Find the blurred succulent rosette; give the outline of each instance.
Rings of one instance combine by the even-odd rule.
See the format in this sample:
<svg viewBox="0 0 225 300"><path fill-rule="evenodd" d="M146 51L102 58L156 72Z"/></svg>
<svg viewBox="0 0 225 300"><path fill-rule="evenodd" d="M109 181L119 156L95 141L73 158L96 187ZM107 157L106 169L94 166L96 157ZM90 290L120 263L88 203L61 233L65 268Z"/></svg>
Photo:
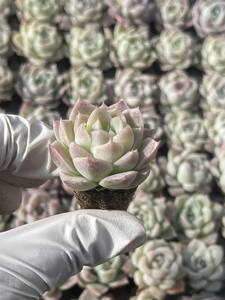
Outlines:
<svg viewBox="0 0 225 300"><path fill-rule="evenodd" d="M171 242L167 242L164 240L153 240L148 242L134 251L132 255L132 262L135 268L134 280L140 290L153 287L157 288L166 294L169 293L174 294L182 292L184 288L183 283L183 278L184 274L182 253L182 249L180 244L175 243Z"/></svg>
<svg viewBox="0 0 225 300"><path fill-rule="evenodd" d="M223 284L225 268L224 267L224 257L223 248L218 245L211 245L209 246L203 242L198 240L192 240L184 250L184 266L187 277L187 282L191 288L197 291L201 291L218 292L222 288Z"/></svg>
<svg viewBox="0 0 225 300"><path fill-rule="evenodd" d="M114 29L113 36L112 36L108 29L108 35L111 36L112 42L111 58L113 62L116 67L131 68L139 70L143 70L151 67L156 59L156 54L153 45L153 43L150 39L149 35L150 35L148 27L144 25L137 27L131 26L127 27L117 24Z"/></svg>
<svg viewBox="0 0 225 300"><path fill-rule="evenodd" d="M153 105L155 101L155 97L157 94L158 89L157 84L157 77L152 75L146 74L142 74L141 72L130 69L123 70L118 70L116 74L115 83L115 99L124 99L130 107L145 106Z"/></svg>
<svg viewBox="0 0 225 300"><path fill-rule="evenodd" d="M18 74L16 87L18 93L24 101L30 103L35 106L43 105L50 108L54 108L59 105L59 101L64 95L65 91L64 84L65 86L64 80L62 75L59 75L56 65L42 66L36 66L28 63L23 65L22 66Z"/></svg>
<svg viewBox="0 0 225 300"><path fill-rule="evenodd" d="M133 191L147 176L149 172L149 164L155 157L159 144L150 137L144 137L144 123L139 109L129 109L127 105L123 102L119 102L111 106L104 105L97 107L87 102L78 101L71 112L69 120L54 122L54 129L56 140L50 147L52 158L59 170L62 182L74 191L78 197L84 197L83 201L87 201L94 204L94 194L96 199L95 206L102 201L109 205L122 205L122 199L129 201L129 192ZM109 197L116 197L116 200L109 201Z"/></svg>
<svg viewBox="0 0 225 300"><path fill-rule="evenodd" d="M203 38L208 35L215 34L217 34L225 32L225 2L222 0L197 0L194 5L192 11L193 24L195 29L196 29L198 35Z"/></svg>
<svg viewBox="0 0 225 300"><path fill-rule="evenodd" d="M48 63L57 61L62 58L63 51L62 50L62 38L55 26L48 23L44 21L33 21L29 22L23 22L20 27L20 30L13 35L13 42L16 49L18 53L24 55L29 61L35 65L39 66L44 65Z"/></svg>

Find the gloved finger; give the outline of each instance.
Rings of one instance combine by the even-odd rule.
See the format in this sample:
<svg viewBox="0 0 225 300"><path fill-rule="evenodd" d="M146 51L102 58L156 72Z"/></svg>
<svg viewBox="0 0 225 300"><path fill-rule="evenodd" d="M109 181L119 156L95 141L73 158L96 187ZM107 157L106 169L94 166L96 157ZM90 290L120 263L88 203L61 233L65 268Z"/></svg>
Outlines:
<svg viewBox="0 0 225 300"><path fill-rule="evenodd" d="M10 214L18 208L22 199L22 192L20 188L18 187L16 187L5 182L0 181L0 215L5 215ZM13 202L12 200L13 198Z"/></svg>
<svg viewBox="0 0 225 300"><path fill-rule="evenodd" d="M15 299L9 297L13 294L18 300L23 299L38 299L42 293L63 283L66 279L80 271L84 265L93 266L101 263L121 253L124 253L141 245L145 240L145 233L143 228L135 217L125 212L117 211L81 210L75 212L59 215L11 230L0 235L0 276L1 280L0 287L1 295L4 295L4 300Z"/></svg>

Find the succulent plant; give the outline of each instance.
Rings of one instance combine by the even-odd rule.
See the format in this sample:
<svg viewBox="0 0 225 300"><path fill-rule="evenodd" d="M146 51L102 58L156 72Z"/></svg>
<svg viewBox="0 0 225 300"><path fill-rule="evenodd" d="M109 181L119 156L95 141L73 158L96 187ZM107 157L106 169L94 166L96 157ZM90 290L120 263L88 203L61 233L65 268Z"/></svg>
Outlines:
<svg viewBox="0 0 225 300"><path fill-rule="evenodd" d="M49 62L58 61L62 56L62 38L58 31L56 27L46 22L33 21L26 23L27 22L22 23L20 27L20 31L14 34L13 39L14 44L19 54L22 54L32 63L37 66L44 65Z"/></svg>
<svg viewBox="0 0 225 300"><path fill-rule="evenodd" d="M220 111L222 112L214 113L208 113L205 118L205 122L209 137L214 147L214 151L216 152L219 151L220 153L220 149L225 147L225 111L223 110Z"/></svg>
<svg viewBox="0 0 225 300"><path fill-rule="evenodd" d="M104 104L98 108L87 102L78 101L71 112L69 120L55 122L54 127L55 136L57 140L50 147L52 158L60 172L60 176L64 184L73 189L79 191L86 191L95 188L99 186L104 188L113 190L118 189L129 189L137 187L148 175L149 163L155 156L159 143L148 137L144 138L144 126L142 117L139 109L130 109L123 101L109 107Z"/></svg>
<svg viewBox="0 0 225 300"><path fill-rule="evenodd" d="M59 201L56 197L51 197L46 191L39 189L33 189L23 191L23 196L22 203L18 210L14 214L14 219L12 220L11 227L15 227L20 226L24 224L30 223L38 220L64 212L63 207Z"/></svg>
<svg viewBox="0 0 225 300"><path fill-rule="evenodd" d="M165 298L165 292L164 292L159 289L155 287L146 287L148 288L144 288L144 289L137 292L137 296L136 297L132 297L130 300L161 300Z"/></svg>
<svg viewBox="0 0 225 300"><path fill-rule="evenodd" d="M126 273L126 265L129 264L128 258L126 256L120 255L104 263L93 268L89 267L84 267L81 272L77 276L77 282L79 286L86 289L90 292L92 296L90 299L94 299L92 297L98 297L98 299L109 291L116 288L124 286L129 284L128 276Z"/></svg>
<svg viewBox="0 0 225 300"><path fill-rule="evenodd" d="M131 107L150 105L153 105L155 101L154 97L156 96L158 88L156 82L157 77L152 75L146 74L142 74L141 72L131 69L126 69L124 70L118 70L116 74L115 85L114 89L115 91L115 95L117 99L122 99L127 102L127 104Z"/></svg>
<svg viewBox="0 0 225 300"><path fill-rule="evenodd" d="M0 61L0 103L4 101L8 101L12 99L13 87L14 80L12 71L10 70L6 62Z"/></svg>
<svg viewBox="0 0 225 300"><path fill-rule="evenodd" d="M45 105L53 108L59 106L59 101L63 96L64 92L63 83L63 78L59 74L57 70L57 66L55 65L45 66L47 67L40 66L36 66L28 63L22 66L18 75L17 82L17 91L23 100L23 101L28 102L35 106L40 105Z"/></svg>
<svg viewBox="0 0 225 300"><path fill-rule="evenodd" d="M170 150L168 154L168 159L166 169L166 175L165 177L169 192L173 196L177 196L181 195L186 192L188 193L192 193L196 192L201 193L207 193L211 190L212 180L212 176L209 171L210 165L207 155L204 153L190 153L188 150L178 154Z"/></svg>
<svg viewBox="0 0 225 300"><path fill-rule="evenodd" d="M218 245L211 245L209 246L203 242L198 240L192 240L189 244L184 251L184 266L187 277L187 280L190 287L198 291L203 290L211 292L216 292L220 290L223 286L224 274L224 262L223 264L224 257L223 248Z"/></svg>
<svg viewBox="0 0 225 300"><path fill-rule="evenodd" d="M218 231L220 224L223 209L221 205L211 200L208 195L204 194L194 194L192 195L183 195L176 198L175 203L175 225L177 232L181 238L185 241L196 239L201 240L207 244L213 244L217 241L218 235Z"/></svg>
<svg viewBox="0 0 225 300"><path fill-rule="evenodd" d="M115 18L121 23L140 25L140 24L147 23L152 19L154 12L155 5L153 0L138 0L140 1L132 0L106 0L106 1L109 6L111 15Z"/></svg>
<svg viewBox="0 0 225 300"><path fill-rule="evenodd" d="M16 0L16 4L18 9L19 15L24 21L33 21L33 20L50 22L55 21L57 16L59 15L60 9L60 1L58 0L44 0L40 1L32 0Z"/></svg>
<svg viewBox="0 0 225 300"><path fill-rule="evenodd" d="M136 270L134 274L134 280L137 285L140 289L148 287L156 287L162 291L167 292L172 292L172 291L176 285L178 292L178 286L182 287L180 283L184 274L183 271L183 264L181 252L181 247L178 243L167 242L164 240L154 240L148 242L134 251L131 258L134 266Z"/></svg>
<svg viewBox="0 0 225 300"><path fill-rule="evenodd" d="M198 83L196 79L192 77L187 75L184 71L179 70L175 70L166 74L162 76L159 82L159 86L161 93L160 98L161 108L163 112L173 111L176 112L184 110L187 111L187 110L191 111L196 109L196 105L198 98Z"/></svg>
<svg viewBox="0 0 225 300"><path fill-rule="evenodd" d="M188 27L191 25L190 6L189 0L156 0L158 11L159 9L159 14L160 22L164 27L165 28L183 28Z"/></svg>
<svg viewBox="0 0 225 300"><path fill-rule="evenodd" d="M138 190L148 194L155 193L160 193L165 186L165 180L164 180L162 167L160 165L160 158L159 160L153 161L150 165L150 172L148 176L143 183L142 183L138 186Z"/></svg>
<svg viewBox="0 0 225 300"><path fill-rule="evenodd" d="M84 66L92 68L106 69L110 67L111 65L109 58L110 46L109 41L101 30L96 27L88 26L84 28L78 27L73 27L69 33L66 38L68 46L68 55L70 59L72 66L77 67L82 67Z"/></svg>
<svg viewBox="0 0 225 300"><path fill-rule="evenodd" d="M200 37L204 37L211 34L218 34L224 32L225 32L225 2L222 0L197 0L194 5L192 10L193 24L195 29Z"/></svg>
<svg viewBox="0 0 225 300"><path fill-rule="evenodd" d="M204 110L208 110L214 112L218 112L222 110L225 110L225 77L219 74L214 73L210 73L203 76L202 84L200 86L200 92L204 99L202 105Z"/></svg>
<svg viewBox="0 0 225 300"><path fill-rule="evenodd" d="M106 0L103 0L68 0L64 2L64 7L66 12L69 16L73 25L83 25L88 24L94 22L101 22L107 10Z"/></svg>
<svg viewBox="0 0 225 300"><path fill-rule="evenodd" d="M9 26L5 20L0 18L0 29L1 33L0 38L0 56L2 57L6 57L10 55L12 50L11 49L11 30Z"/></svg>
<svg viewBox="0 0 225 300"><path fill-rule="evenodd" d="M210 170L216 180L218 185L224 194L225 194L225 153L224 149L220 149L220 147L217 152L218 152L217 154L211 162L211 165Z"/></svg>
<svg viewBox="0 0 225 300"><path fill-rule="evenodd" d="M143 193L142 191L138 191L135 196L134 200L130 204L128 210L131 214L135 215L141 222L145 228L148 239L169 239L174 238L175 232L170 222L169 215L169 211L166 203L165 198L161 197L162 198L155 198L152 194Z"/></svg>
<svg viewBox="0 0 225 300"><path fill-rule="evenodd" d="M41 121L51 126L52 126L54 121L60 119L60 114L58 111L52 110L49 109L44 106L33 106L32 104L24 102L21 106L20 108L19 115L29 120L34 119Z"/></svg>
<svg viewBox="0 0 225 300"><path fill-rule="evenodd" d="M142 116L144 121L145 131L149 131L149 133L152 137L154 139L158 141L162 139L164 134L164 131L162 119L160 115L155 111L154 107L146 106L144 107L142 107L141 110Z"/></svg>
<svg viewBox="0 0 225 300"><path fill-rule="evenodd" d="M116 25L114 31L112 43L113 49L111 52L111 58L114 64L119 67L138 69L143 70L141 69L146 69L150 67L156 59L156 54L153 48L153 44L149 38L149 31L147 26L132 27L132 26L128 27L124 27L120 25Z"/></svg>
<svg viewBox="0 0 225 300"><path fill-rule="evenodd" d="M173 28L162 31L158 39L156 39L156 49L159 62L163 71L169 71L175 69L185 69L196 63L196 55L198 50L198 46L196 42L193 37L189 34L182 31L178 29Z"/></svg>
<svg viewBox="0 0 225 300"><path fill-rule="evenodd" d="M214 72L223 75L225 75L225 55L224 51L225 43L225 35L220 34L222 35L208 36L204 41L202 46L201 55L202 59L201 57L202 66L205 72L208 73L212 73Z"/></svg>
<svg viewBox="0 0 225 300"><path fill-rule="evenodd" d="M94 104L99 104L107 100L107 91L106 87L107 87L105 79L102 71L98 69L92 69L85 67L80 67L76 68L72 68L70 72L70 87L71 91L69 97L65 101L69 106L73 106L78 99L85 100Z"/></svg>
<svg viewBox="0 0 225 300"><path fill-rule="evenodd" d="M168 140L170 147L170 149L174 149L176 151L188 150L193 152L196 151L201 151L209 148L209 144L207 132L203 119L197 114L193 114L186 111L182 111L177 114L171 113L166 115L165 120L165 130L167 134Z"/></svg>

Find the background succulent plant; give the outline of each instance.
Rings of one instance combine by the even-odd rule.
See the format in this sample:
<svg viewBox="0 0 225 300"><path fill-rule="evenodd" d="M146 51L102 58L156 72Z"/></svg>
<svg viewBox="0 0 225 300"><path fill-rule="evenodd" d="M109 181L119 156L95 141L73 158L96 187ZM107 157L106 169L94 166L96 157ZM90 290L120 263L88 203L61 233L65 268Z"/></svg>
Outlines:
<svg viewBox="0 0 225 300"><path fill-rule="evenodd" d="M162 31L159 37L156 41L156 46L157 56L160 63L161 69L164 71L169 71L175 69L186 69L192 65L196 62L196 52L198 49L197 45L193 37L187 33L175 28L169 29Z"/></svg>
<svg viewBox="0 0 225 300"><path fill-rule="evenodd" d="M68 100L65 100L68 105L73 106L78 99L85 100L90 102L94 104L100 104L106 100L107 100L107 85L102 71L98 69L93 69L85 67L80 67L76 68L72 68L70 72L70 90Z"/></svg>
<svg viewBox="0 0 225 300"><path fill-rule="evenodd" d="M201 58L202 66L205 72L210 73L214 72L223 75L225 74L225 56L223 52L224 47L225 43L225 35L216 35L214 36L208 36L204 41L202 47L201 54Z"/></svg>
<svg viewBox="0 0 225 300"><path fill-rule="evenodd" d="M155 97L157 94L158 89L156 81L157 77L146 74L143 74L138 71L131 69L127 69L123 70L118 70L115 79L115 95L116 99L124 99L130 107L153 105L155 101Z"/></svg>
<svg viewBox="0 0 225 300"><path fill-rule="evenodd" d="M113 49L111 52L111 57L113 62L116 66L120 66L125 68L129 68L140 69L140 70L149 68L153 63L156 59L156 54L154 49L153 44L149 38L149 32L147 26L133 27L134 26L125 27L117 24L114 30L113 35L112 45Z"/></svg>
<svg viewBox="0 0 225 300"><path fill-rule="evenodd" d="M221 289L223 283L224 275L224 267L223 263L224 257L223 249L220 245L215 245L207 246L204 242L197 240L192 240L189 244L184 251L184 263L185 271L187 275L188 283L192 289L199 291L203 290L211 292L216 292Z"/></svg>
<svg viewBox="0 0 225 300"><path fill-rule="evenodd" d="M32 63L37 66L44 65L49 62L58 61L62 56L62 39L55 26L51 25L46 22L41 22L34 21L27 23L22 23L20 27L20 31L14 34L13 39L14 44L18 51L26 57Z"/></svg>
<svg viewBox="0 0 225 300"><path fill-rule="evenodd" d="M160 97L161 108L163 112L172 111L176 112L184 110L192 111L196 109L196 105L198 98L198 85L197 80L189 76L185 72L178 70L164 74L166 75L162 76L159 82L160 92L161 90Z"/></svg>
<svg viewBox="0 0 225 300"><path fill-rule="evenodd" d="M72 66L76 67L80 67L84 66L92 68L106 69L111 66L109 59L110 45L108 40L102 31L95 27L91 27L89 26L84 28L80 27L73 27L67 37L68 49L68 53Z"/></svg>
<svg viewBox="0 0 225 300"><path fill-rule="evenodd" d="M180 195L186 192L190 193L199 192L207 193L207 192L211 191L212 177L209 171L210 166L208 158L206 154L202 153L190 153L189 151L185 151L179 154L175 154L172 150L168 154L168 159L166 169L166 174L165 178L168 185L168 189L171 195L176 196Z"/></svg>
<svg viewBox="0 0 225 300"><path fill-rule="evenodd" d="M5 61L1 61L3 62L0 62L0 102L12 100L13 89L13 85L14 81L13 74L12 72Z"/></svg>
<svg viewBox="0 0 225 300"><path fill-rule="evenodd" d="M51 107L56 107L59 105L59 101L63 96L64 92L63 81L63 77L59 75L56 65L52 65L45 67L41 67L29 64L26 64L21 67L20 72L18 75L17 84L17 90L18 92L25 102L31 103L35 106L40 105L45 105Z"/></svg>
<svg viewBox="0 0 225 300"><path fill-rule="evenodd" d="M175 232L170 222L169 215L169 210L166 203L165 198L156 198L152 195L138 191L135 196L134 201L129 205L128 211L136 216L141 222L144 225L148 239L169 239L174 238Z"/></svg>
<svg viewBox="0 0 225 300"><path fill-rule="evenodd" d="M156 287L163 291L168 292L178 285L183 276L183 266L180 245L175 243L167 242L163 240L154 240L148 242L144 245L135 250L132 256L132 260L133 264L136 269L134 274L134 278L135 282L139 288L152 287Z"/></svg>
<svg viewBox="0 0 225 300"><path fill-rule="evenodd" d="M193 18L193 24L195 29L200 37L204 37L211 34L216 34L220 33L225 32L225 5L224 1L218 0L197 0L194 5L192 12Z"/></svg>
<svg viewBox="0 0 225 300"><path fill-rule="evenodd" d="M188 240L198 239L203 241L207 244L213 244L217 241L221 218L223 210L223 207L219 204L211 200L208 195L200 194L194 194L190 196L188 195L183 195L176 198L175 203L175 226L177 233L181 235L181 238Z"/></svg>
<svg viewBox="0 0 225 300"><path fill-rule="evenodd" d="M60 1L58 0L45 0L40 1L30 0L16 0L16 3L20 17L24 20L27 21L31 21L35 20L40 21L45 21L50 22L55 21L60 12Z"/></svg>

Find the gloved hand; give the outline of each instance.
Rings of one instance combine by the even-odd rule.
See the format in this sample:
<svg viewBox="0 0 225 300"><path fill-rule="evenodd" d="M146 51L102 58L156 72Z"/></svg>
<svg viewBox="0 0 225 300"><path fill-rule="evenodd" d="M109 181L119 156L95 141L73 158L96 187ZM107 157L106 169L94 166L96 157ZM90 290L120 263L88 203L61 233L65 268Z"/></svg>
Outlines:
<svg viewBox="0 0 225 300"><path fill-rule="evenodd" d="M68 278L81 270L84 265L93 266L104 262L112 257L130 250L142 244L145 240L145 234L143 228L134 217L127 213L118 211L83 210L59 215L11 230L0 234L0 299L7 300L31 300L38 299L44 292L61 284ZM19 205L20 199L20 187L32 187L40 184L51 177L50 173L53 169L48 152L48 145L52 136L52 131L42 123L36 121L28 122L17 116L7 116L0 114L0 128L2 136L0 152L0 213L9 213Z"/></svg>
<svg viewBox="0 0 225 300"><path fill-rule="evenodd" d="M145 234L142 226L136 221L135 217L125 212L117 211L81 210L73 212L59 215L26 225L17 228L4 233L0 234L0 299L5 300L30 300L39 299L44 292L57 286L63 283L71 276L79 272L84 265L89 266L93 266L101 263L120 253L124 253L141 245L145 240Z"/></svg>

